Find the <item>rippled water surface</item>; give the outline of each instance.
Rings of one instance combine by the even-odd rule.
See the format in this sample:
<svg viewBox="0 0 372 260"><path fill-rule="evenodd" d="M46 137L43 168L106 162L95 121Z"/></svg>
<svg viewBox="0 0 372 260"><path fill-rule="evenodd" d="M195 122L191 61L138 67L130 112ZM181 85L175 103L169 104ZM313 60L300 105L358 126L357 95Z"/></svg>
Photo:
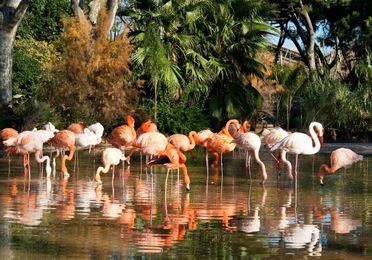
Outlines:
<svg viewBox="0 0 372 260"><path fill-rule="evenodd" d="M85 258L101 259L137 257L137 256L186 259L201 258L262 258L283 259L289 257L307 258L311 256L321 256L328 259L372 258L372 160L369 156L346 171L341 169L335 175L325 177L325 187L320 186L316 177L320 165L329 160L329 154L319 154L315 156L300 156L298 186L291 185L284 172L277 181L275 170L275 161L267 151L261 153L268 171L268 182L263 186L259 185L260 177L256 162L252 164L252 182L245 166L243 154L236 153L224 156L223 170L210 168L208 172L200 150L199 159L187 161L191 182L191 191L186 193L182 175L175 171L171 173L165 187L166 171L160 167L155 167L152 174L140 165L140 156L134 158L130 167L116 166L114 180L110 172L102 175L103 186L99 186L93 179L96 169L100 164L100 155L93 156L85 152L79 154L79 163L67 162L71 177L64 181L57 170L56 176L47 179L36 163L31 164L31 179L23 177L22 158L13 157L9 168L7 158L0 158L0 259Z"/></svg>

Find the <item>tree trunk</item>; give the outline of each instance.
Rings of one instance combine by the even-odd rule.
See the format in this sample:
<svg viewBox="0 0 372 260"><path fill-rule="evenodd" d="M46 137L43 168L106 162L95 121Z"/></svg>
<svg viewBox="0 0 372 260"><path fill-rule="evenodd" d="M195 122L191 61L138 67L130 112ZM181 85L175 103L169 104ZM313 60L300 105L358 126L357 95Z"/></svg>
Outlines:
<svg viewBox="0 0 372 260"><path fill-rule="evenodd" d="M12 74L13 54L12 56L13 48L13 44L15 37L15 30L9 31L11 32L2 30L0 33L0 91L0 105L7 105L11 102L12 98Z"/></svg>
<svg viewBox="0 0 372 260"><path fill-rule="evenodd" d="M307 56L309 67L310 70L314 70L316 69L315 56L315 34L313 25L310 17L307 11L302 2L303 1L300 1L301 13L303 15L306 27L308 32L307 47Z"/></svg>
<svg viewBox="0 0 372 260"><path fill-rule="evenodd" d="M28 4L31 0L9 0L5 2L5 4L3 0L0 5L0 106L4 106L9 105L12 99L12 76L13 54L13 45L15 38L16 33L18 26L26 11Z"/></svg>

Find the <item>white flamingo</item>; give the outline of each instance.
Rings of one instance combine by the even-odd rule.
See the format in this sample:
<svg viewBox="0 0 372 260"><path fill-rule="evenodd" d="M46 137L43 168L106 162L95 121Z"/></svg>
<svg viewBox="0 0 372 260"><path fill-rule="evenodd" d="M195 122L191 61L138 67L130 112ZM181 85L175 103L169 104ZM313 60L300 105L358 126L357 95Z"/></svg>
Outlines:
<svg viewBox="0 0 372 260"><path fill-rule="evenodd" d="M309 126L309 130L310 136L306 134L298 132L293 133L274 145L270 150L271 151L275 150L280 149L281 156L281 160L287 165L289 179L293 179L292 170L292 166L290 162L286 158L286 153L291 153L296 155L295 164L295 175L297 178L298 156L300 154L309 155L316 154L320 149L321 144L323 140L324 129L321 123L316 122L312 122ZM313 147L313 141L315 145Z"/></svg>

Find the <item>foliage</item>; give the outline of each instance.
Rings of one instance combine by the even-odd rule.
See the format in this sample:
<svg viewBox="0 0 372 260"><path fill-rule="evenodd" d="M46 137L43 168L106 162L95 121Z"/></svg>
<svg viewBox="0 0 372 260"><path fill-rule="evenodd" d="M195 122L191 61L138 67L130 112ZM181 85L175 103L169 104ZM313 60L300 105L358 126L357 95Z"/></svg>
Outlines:
<svg viewBox="0 0 372 260"><path fill-rule="evenodd" d="M43 41L39 41L32 39L24 39L20 38L15 40L14 49L13 80L13 95L23 95L28 98L35 97L41 94L45 81L50 75L50 69L57 55L53 45Z"/></svg>
<svg viewBox="0 0 372 260"><path fill-rule="evenodd" d="M186 93L185 87L192 86L196 92L202 92L207 96L213 88L213 97L218 91L224 95L230 83L239 80L239 72L252 73L258 73L260 64L254 58L255 53L264 47L266 41L262 36L270 31L271 27L256 14L257 6L254 1L234 1L228 0L216 2L208 0L202 1L149 1L143 2L131 1L123 13L131 18L133 29L132 33L135 42L138 46L133 55L133 60L136 70L141 70L143 78L147 80L154 89L155 103L157 95L166 96L176 100ZM218 99L211 102L218 102ZM243 90L243 84L240 85Z"/></svg>
<svg viewBox="0 0 372 260"><path fill-rule="evenodd" d="M258 107L261 101L261 97L257 91L253 87L249 86L242 86L240 82L230 82L229 86L224 91L224 93L211 97L210 106L211 115L216 118L220 121L223 121L227 118L236 118L240 120L244 120L251 117L256 108Z"/></svg>
<svg viewBox="0 0 372 260"><path fill-rule="evenodd" d="M173 101L169 99L164 98L164 99L159 100L158 107L158 117L157 124L160 131L169 134L179 133L188 134L191 130L199 131L210 127L210 118L207 114L202 103L195 105L191 106L187 100L188 99L182 99L178 101Z"/></svg>
<svg viewBox="0 0 372 260"><path fill-rule="evenodd" d="M126 31L124 32L113 41L108 40L108 28L109 26L105 12L101 11L96 27L92 25L84 16L80 21L76 18L66 18L64 21L65 32L63 33L64 47L61 59L54 69L55 81L47 95L53 104L69 123L78 120L82 120L90 122L97 120L104 124L110 124L116 119L125 115L134 109L138 95L138 89L140 82L134 81L131 77L131 72L129 68L129 57L132 50L132 46L129 42Z"/></svg>
<svg viewBox="0 0 372 260"><path fill-rule="evenodd" d="M282 94L280 99L281 105L284 108L286 116L286 120L287 130L291 129L290 128L290 113L292 109L293 100L298 92L305 82L307 77L305 69L301 64L297 64L296 66L292 65L278 65L274 66L272 76L278 84L284 86L286 91Z"/></svg>
<svg viewBox="0 0 372 260"><path fill-rule="evenodd" d="M352 92L346 105L346 113L349 115L348 120L348 125L352 125L354 129L369 131L372 131L372 53L367 50L366 53L366 57L358 62L355 66L352 72L350 77L355 79L351 81L351 88Z"/></svg>
<svg viewBox="0 0 372 260"><path fill-rule="evenodd" d="M31 99L24 96L20 96L13 99L12 109L5 113L0 117L0 129L7 127L12 127L20 131L33 129L35 127L40 127L48 122L52 122L57 128L61 126L59 117L55 110L48 104L44 102L40 102L35 99Z"/></svg>
<svg viewBox="0 0 372 260"><path fill-rule="evenodd" d="M305 84L307 84L301 89L300 98L301 102L303 119L301 128L305 129L313 121L319 121L326 127L330 127L330 126L338 128L346 124L349 116L345 110L345 106L349 101L350 91L347 85L338 80L326 78L321 79L314 77L308 80Z"/></svg>
<svg viewBox="0 0 372 260"><path fill-rule="evenodd" d="M69 16L71 5L71 0L35 0L30 2L27 12L17 32L18 36L22 38L31 38L37 40L45 41L49 41L54 39L59 36L62 31L63 27L61 23L61 18L64 17Z"/></svg>

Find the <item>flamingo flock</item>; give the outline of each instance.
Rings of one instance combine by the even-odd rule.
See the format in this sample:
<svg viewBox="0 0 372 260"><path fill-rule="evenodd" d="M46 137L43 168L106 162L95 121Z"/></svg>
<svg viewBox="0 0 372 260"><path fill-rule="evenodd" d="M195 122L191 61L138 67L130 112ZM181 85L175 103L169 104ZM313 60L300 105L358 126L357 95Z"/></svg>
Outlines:
<svg viewBox="0 0 372 260"><path fill-rule="evenodd" d="M318 153L323 142L324 127L319 122L312 122L309 126L309 135L299 132L289 133L278 127L266 132L262 138L250 130L249 120L240 124L237 119L228 120L220 132L215 133L207 129L198 132L190 131L188 135L176 134L167 137L159 131L156 125L150 119L143 122L138 129L135 129L135 119L128 114L125 125L121 125L113 129L106 139L113 147L104 148L102 155L103 167L98 167L95 176L96 183L102 183L100 173L107 173L112 166L114 175L114 168L120 161L130 163L131 156L136 152L146 155L146 166L150 167L156 165L164 166L169 174L169 170L182 169L186 190L190 191L190 178L188 174L186 163L187 159L184 153L189 152L194 159L193 149L198 145L206 150L206 167L208 167L208 152L215 156L211 167L217 167L219 163L223 167L223 155L233 151L237 146L246 151L246 168L250 169L250 160L252 153L260 169L263 185L267 180L266 166L260 157L260 151L262 143L272 151L280 151L277 160L277 171L279 172L281 160L287 166L288 178L293 180L293 171L297 182L298 164L298 155L312 155ZM23 154L24 158L24 173L30 175L29 155L34 152L36 161L40 163L46 162L46 173L49 178L51 171L51 158L43 153L44 143L53 146L58 155L61 154L61 174L66 179L70 175L66 165L66 161L71 161L77 149L90 149L102 142L104 127L99 123L90 125L81 122L71 124L66 130L57 130L52 123L48 123L40 130L35 129L18 133L15 129L7 128L0 131L0 139L5 147L5 151L9 156L13 153ZM348 149L340 148L331 153L331 167L324 164L320 167L319 174L320 183L323 184L324 175L333 173L340 168L347 168L356 162L362 160L363 157ZM287 158L287 153L295 155L295 162L294 171L291 163ZM55 156L52 163L55 170ZM125 155L126 150L129 150L129 155Z"/></svg>

